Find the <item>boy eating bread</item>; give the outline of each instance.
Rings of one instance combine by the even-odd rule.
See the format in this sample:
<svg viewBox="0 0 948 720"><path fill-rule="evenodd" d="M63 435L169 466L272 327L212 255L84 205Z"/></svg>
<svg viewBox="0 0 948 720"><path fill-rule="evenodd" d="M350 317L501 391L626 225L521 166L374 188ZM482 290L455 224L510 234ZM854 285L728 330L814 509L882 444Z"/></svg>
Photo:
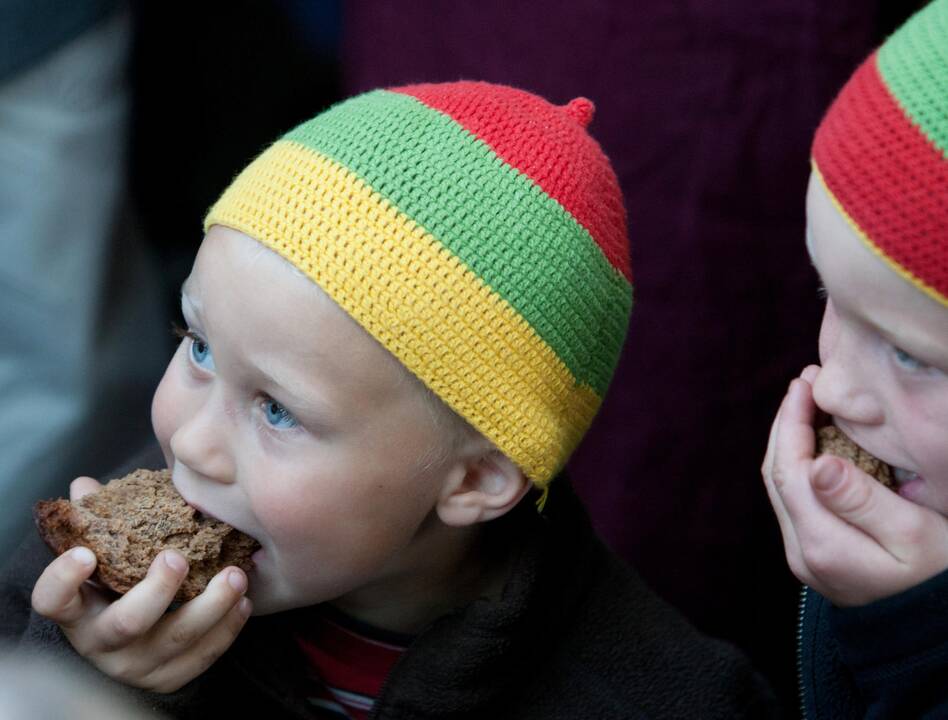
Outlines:
<svg viewBox="0 0 948 720"><path fill-rule="evenodd" d="M948 0L935 0L914 16L860 66L830 108L815 135L807 208L807 248L826 291L826 307L819 339L820 366L810 366L792 383L775 420L762 471L781 528L790 569L807 585L800 617L801 694L806 718L948 718L948 455L948 57ZM827 415L844 435L890 468L895 492L874 481L851 462L829 455L815 456L814 422L819 414Z"/></svg>
<svg viewBox="0 0 948 720"><path fill-rule="evenodd" d="M522 90L484 83L462 82L378 90L345 101L288 133L247 166L211 209L205 221L206 235L182 292L183 340L153 398L153 425L176 489L190 505L259 541L251 572L226 568L197 599L165 612L186 569L179 554L162 552L143 581L113 602L83 583L96 563L80 548L48 565L32 592L35 627L54 620L75 650L116 680L147 691L147 701L177 718L232 712L268 717L505 718L751 717L769 714L770 696L738 652L697 634L600 543L561 471L601 404L624 342L632 296L624 207L607 157L587 132L594 106L582 97L560 107ZM84 478L74 491L95 491L95 483Z"/></svg>

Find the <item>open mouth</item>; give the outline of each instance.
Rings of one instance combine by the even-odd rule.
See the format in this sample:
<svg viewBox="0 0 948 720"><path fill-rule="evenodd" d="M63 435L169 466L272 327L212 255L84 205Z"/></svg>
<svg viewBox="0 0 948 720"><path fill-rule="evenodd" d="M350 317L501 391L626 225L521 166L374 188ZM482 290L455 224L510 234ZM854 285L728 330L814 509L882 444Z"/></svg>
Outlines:
<svg viewBox="0 0 948 720"><path fill-rule="evenodd" d="M199 521L203 519L220 521L220 519L213 515L209 513L200 506L193 503L185 499L186 504L187 504L195 510L195 519Z"/></svg>
<svg viewBox="0 0 948 720"><path fill-rule="evenodd" d="M896 485L895 490L902 498L915 502L922 502L922 494L925 484L924 478L919 473L892 466L893 476Z"/></svg>
<svg viewBox="0 0 948 720"><path fill-rule="evenodd" d="M918 481L922 479L918 473L893 466L893 476L896 483L900 486L907 484L911 482Z"/></svg>

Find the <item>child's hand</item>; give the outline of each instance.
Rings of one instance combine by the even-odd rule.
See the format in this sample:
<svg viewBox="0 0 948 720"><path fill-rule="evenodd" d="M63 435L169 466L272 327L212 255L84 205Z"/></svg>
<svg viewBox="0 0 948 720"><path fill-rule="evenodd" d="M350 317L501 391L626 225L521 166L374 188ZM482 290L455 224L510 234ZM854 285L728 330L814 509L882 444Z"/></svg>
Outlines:
<svg viewBox="0 0 948 720"><path fill-rule="evenodd" d="M113 601L87 581L95 568L96 558L88 548L73 548L50 563L35 584L32 596L32 606L36 612L58 623L74 648L107 675L132 686L163 693L175 691L203 672L221 656L232 643L250 615L251 603L243 594L247 586L246 575L236 567L226 568L213 578L203 593L170 613L165 613L187 572L187 561L175 551L163 551L152 563L145 578L121 598ZM90 478L78 478L71 485L72 500L96 489L100 485Z"/></svg>
<svg viewBox="0 0 948 720"><path fill-rule="evenodd" d="M811 365L790 385L773 425L762 470L767 491L780 525L789 566L796 577L839 606L861 605L899 593L924 581L948 568L948 520L938 513L903 499L845 460L827 455L814 458L815 447L814 418L816 412L811 385L820 369Z"/></svg>

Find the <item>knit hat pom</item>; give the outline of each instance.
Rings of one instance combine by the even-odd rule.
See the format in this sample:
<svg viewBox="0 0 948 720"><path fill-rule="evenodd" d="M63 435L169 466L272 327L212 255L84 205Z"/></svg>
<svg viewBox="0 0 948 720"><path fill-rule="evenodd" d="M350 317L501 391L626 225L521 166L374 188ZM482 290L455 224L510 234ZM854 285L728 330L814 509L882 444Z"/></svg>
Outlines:
<svg viewBox="0 0 948 720"><path fill-rule="evenodd" d="M592 120L595 112L595 106L592 101L584 97L577 97L570 101L567 105L563 106L564 112L578 123L584 129L588 127Z"/></svg>

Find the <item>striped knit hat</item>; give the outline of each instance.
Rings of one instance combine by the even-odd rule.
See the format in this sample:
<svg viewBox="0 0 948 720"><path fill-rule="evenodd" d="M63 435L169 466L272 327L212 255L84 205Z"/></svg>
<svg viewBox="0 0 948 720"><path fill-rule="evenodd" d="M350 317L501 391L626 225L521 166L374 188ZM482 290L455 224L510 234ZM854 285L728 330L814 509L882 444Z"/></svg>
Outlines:
<svg viewBox="0 0 948 720"><path fill-rule="evenodd" d="M901 276L941 304L948 306L948 0L935 0L911 18L859 67L831 106L816 133L812 151L813 174L822 182L833 202L866 245Z"/></svg>
<svg viewBox="0 0 948 720"><path fill-rule="evenodd" d="M582 97L558 107L528 92L476 81L408 86L366 93L341 103L290 131L256 158L233 182L205 217L205 230L215 223L240 230L277 252L310 278L439 397L515 462L536 485L544 489L574 450L596 412L616 368L633 301L625 213L617 180L606 156L585 129L593 114L593 104Z"/></svg>

